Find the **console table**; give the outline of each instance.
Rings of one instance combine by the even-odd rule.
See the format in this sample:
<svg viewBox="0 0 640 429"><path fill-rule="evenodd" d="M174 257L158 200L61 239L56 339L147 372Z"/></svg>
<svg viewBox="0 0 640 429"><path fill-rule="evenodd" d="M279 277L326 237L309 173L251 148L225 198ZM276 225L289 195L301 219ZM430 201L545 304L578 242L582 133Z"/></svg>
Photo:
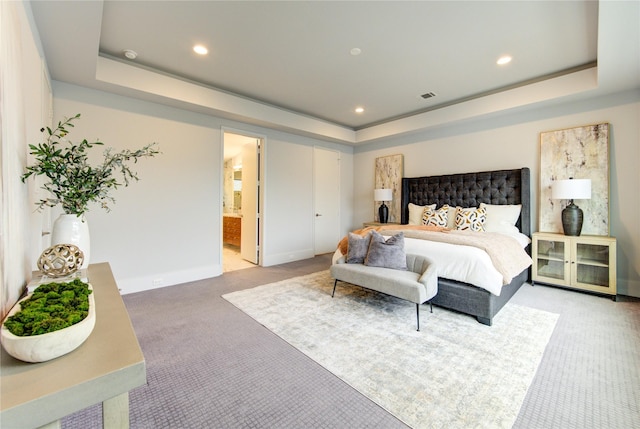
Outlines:
<svg viewBox="0 0 640 429"><path fill-rule="evenodd" d="M0 357L0 425L3 429L50 428L60 428L60 418L101 402L103 406L103 425L104 429L129 427L129 391L146 383L146 368L144 358L125 306L107 262L88 266L88 279L94 289L96 309L96 323L93 331L86 341L74 351L50 361L38 363L26 363L13 358L2 349Z"/></svg>

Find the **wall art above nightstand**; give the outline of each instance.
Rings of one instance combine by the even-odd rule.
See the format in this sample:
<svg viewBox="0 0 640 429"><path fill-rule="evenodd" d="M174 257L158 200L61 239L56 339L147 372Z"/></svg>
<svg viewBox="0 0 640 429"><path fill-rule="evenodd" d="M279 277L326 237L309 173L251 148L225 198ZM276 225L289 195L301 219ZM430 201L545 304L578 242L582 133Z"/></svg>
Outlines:
<svg viewBox="0 0 640 429"><path fill-rule="evenodd" d="M393 199L388 202L388 222L400 222L401 216L401 185L403 174L403 154L377 157L375 161L374 180L374 189L391 189L393 192ZM376 204L374 208L374 219L380 221L378 214L379 205Z"/></svg>
<svg viewBox="0 0 640 429"><path fill-rule="evenodd" d="M552 185L554 181L570 179L591 179L591 198L577 200L576 204L583 210L584 216L581 234L609 236L609 136L610 124L602 123L594 125L544 132L540 133L540 162L539 231L562 233L563 229L561 218L561 213L568 203L567 200L552 199Z"/></svg>

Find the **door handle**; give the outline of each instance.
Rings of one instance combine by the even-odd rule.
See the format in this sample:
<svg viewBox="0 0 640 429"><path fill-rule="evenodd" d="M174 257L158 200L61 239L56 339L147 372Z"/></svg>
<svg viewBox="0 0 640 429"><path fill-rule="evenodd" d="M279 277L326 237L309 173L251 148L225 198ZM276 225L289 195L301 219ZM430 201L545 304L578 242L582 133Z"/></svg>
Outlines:
<svg viewBox="0 0 640 429"><path fill-rule="evenodd" d="M315 216L318 217L323 216L321 214L317 213L316 212Z"/></svg>

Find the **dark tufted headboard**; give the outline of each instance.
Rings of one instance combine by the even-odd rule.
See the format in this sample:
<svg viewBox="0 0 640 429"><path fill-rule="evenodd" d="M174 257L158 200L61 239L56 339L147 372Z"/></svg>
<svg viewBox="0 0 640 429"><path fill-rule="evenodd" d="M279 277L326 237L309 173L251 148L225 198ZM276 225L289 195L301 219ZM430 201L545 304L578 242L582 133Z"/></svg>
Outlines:
<svg viewBox="0 0 640 429"><path fill-rule="evenodd" d="M522 204L521 215L516 225L524 235L531 236L530 212L531 208L530 195L530 172L528 168L519 169L445 175L402 179L402 203L401 224L408 224L408 204L412 203L421 206L435 203L437 207L447 204L451 206L470 207L477 207L481 203L498 205L513 204Z"/></svg>

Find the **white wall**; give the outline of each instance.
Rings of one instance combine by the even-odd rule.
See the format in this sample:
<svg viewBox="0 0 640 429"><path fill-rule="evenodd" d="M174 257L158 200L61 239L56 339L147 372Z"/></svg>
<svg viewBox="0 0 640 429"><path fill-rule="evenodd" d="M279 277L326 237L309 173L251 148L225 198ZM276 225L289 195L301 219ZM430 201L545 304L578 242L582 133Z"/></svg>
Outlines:
<svg viewBox="0 0 640 429"><path fill-rule="evenodd" d="M409 177L527 167L531 168L532 202L532 230L537 232L540 152L539 132L605 122L611 123L610 150L610 235L617 238L618 273L618 293L640 297L640 167L640 92L613 95L608 97L536 110L520 111L444 127L428 132L382 141L357 149L354 158L354 228L373 218L373 183L375 158L400 153L404 155L404 176Z"/></svg>
<svg viewBox="0 0 640 429"><path fill-rule="evenodd" d="M55 121L80 112L82 116L68 137L74 141L84 138L90 140L99 139L115 149L137 148L154 141L160 144L161 155L140 161L135 167L141 180L114 192L117 202L108 213L95 206L87 214L91 235L91 263L109 261L121 291L127 293L215 276L222 273L221 258L222 173L221 127L225 127L265 136L265 203L263 241L263 265L270 265L313 257L312 145L338 147L350 154L351 148L237 123L64 83L53 81ZM344 184L345 194L350 194L353 188L350 175ZM349 226L346 222L342 229L345 233Z"/></svg>
<svg viewBox="0 0 640 429"><path fill-rule="evenodd" d="M128 292L159 286L219 275L220 214L218 209L221 198L219 169L214 167L220 165L220 130L207 116L191 113L187 114L178 110L54 81L54 122L79 113L81 117L67 137L74 142L85 138L91 141L98 139L116 150L139 148L151 142L158 142L161 155L143 159L133 166L140 179L126 188L119 188L113 192L116 202L109 213L94 204L87 214L91 236L91 263L108 261L122 290ZM94 163L101 162L101 157L91 158Z"/></svg>

